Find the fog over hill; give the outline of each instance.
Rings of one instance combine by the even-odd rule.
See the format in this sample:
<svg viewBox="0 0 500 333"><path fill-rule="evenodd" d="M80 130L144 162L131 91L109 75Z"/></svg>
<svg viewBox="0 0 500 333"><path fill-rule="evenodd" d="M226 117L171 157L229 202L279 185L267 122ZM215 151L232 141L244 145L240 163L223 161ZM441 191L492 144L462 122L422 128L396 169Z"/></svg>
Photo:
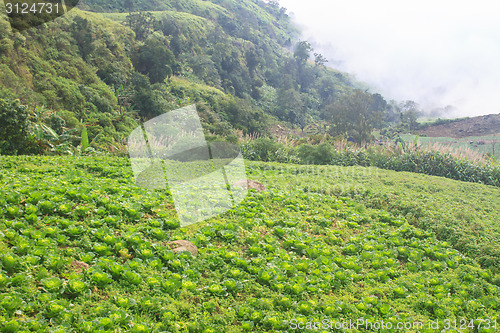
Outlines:
<svg viewBox="0 0 500 333"><path fill-rule="evenodd" d="M304 1L298 0L281 0L280 2L304 31L302 38L313 42L314 47L328 58L330 66L355 74L358 79L367 82L386 97L401 100L414 100L427 110L450 106L447 116L475 116L500 112L500 101L497 94L500 89L500 33L499 9L491 1L459 2L449 0L409 2L393 0L372 1L362 0L328 2L319 0Z"/></svg>

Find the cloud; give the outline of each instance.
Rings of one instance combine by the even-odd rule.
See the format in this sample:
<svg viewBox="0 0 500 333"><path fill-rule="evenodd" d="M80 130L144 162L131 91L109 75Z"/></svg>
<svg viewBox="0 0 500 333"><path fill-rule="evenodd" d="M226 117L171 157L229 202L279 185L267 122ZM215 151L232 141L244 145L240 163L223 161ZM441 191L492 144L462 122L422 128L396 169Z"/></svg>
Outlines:
<svg viewBox="0 0 500 333"><path fill-rule="evenodd" d="M445 0L436 1L424 0L412 2L397 0L346 0L342 1L302 0L281 0L280 5L285 7L304 32L302 38L312 42L316 51L320 52L328 59L331 66L354 74L356 78L369 84L388 99L413 100L428 110L449 105L455 106L455 113L448 116L472 116L500 112L500 32L499 7L490 1L465 2Z"/></svg>

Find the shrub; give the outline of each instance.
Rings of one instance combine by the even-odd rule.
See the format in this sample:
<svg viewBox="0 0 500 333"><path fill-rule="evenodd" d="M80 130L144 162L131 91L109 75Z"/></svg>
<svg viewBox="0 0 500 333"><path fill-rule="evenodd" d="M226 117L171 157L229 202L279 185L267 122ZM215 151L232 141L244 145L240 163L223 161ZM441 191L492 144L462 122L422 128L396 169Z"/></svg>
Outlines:
<svg viewBox="0 0 500 333"><path fill-rule="evenodd" d="M271 161L283 163L292 162L297 161L294 158L294 153L292 148L268 138L259 138L241 146L241 150L244 158L251 160L271 162Z"/></svg>
<svg viewBox="0 0 500 333"><path fill-rule="evenodd" d="M29 115L27 106L21 105L19 100L10 101L2 99L0 99L0 122L2 125L0 128L0 154L11 155L30 153L35 147L34 143L29 134L29 122L28 117Z"/></svg>

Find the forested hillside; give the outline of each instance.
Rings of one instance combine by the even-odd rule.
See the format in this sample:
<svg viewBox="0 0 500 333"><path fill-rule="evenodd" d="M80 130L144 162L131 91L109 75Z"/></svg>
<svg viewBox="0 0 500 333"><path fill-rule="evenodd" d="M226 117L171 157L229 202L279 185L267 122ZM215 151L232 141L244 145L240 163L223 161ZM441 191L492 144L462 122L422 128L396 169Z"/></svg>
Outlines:
<svg viewBox="0 0 500 333"><path fill-rule="evenodd" d="M418 136L407 136L426 126L418 123L420 109L414 101L387 101L351 76L327 67L327 60L304 41L276 0L86 0L56 21L13 33L8 19L0 15L0 332L170 332L174 333L342 331L371 332L423 332L446 331L497 332L500 321L500 210L500 167L495 157L460 151L425 149ZM203 149L187 149L189 140L171 140L153 135L129 141L162 161L128 154L127 137L140 125L169 111L195 103L209 146L209 162L197 160L207 146L197 131ZM210 212L221 213L198 223L184 224L180 217L204 211L203 201L211 202ZM236 142L245 161L244 170L231 159L217 157L223 149L232 152ZM189 132L191 118L182 115L177 131ZM242 200L233 187L251 185ZM225 199L207 189L228 189ZM153 133L174 128L155 123ZM224 183L211 182L213 174L224 179ZM157 146L173 147L172 153ZM166 174L175 168L174 178Z"/></svg>
<svg viewBox="0 0 500 333"><path fill-rule="evenodd" d="M76 9L52 22L21 32L12 32L6 18L0 18L0 118L6 125L0 136L0 152L4 154L57 152L70 153L87 135L91 148L124 152L124 140L138 123L183 105L196 103L209 138L223 137L234 141L234 130L238 129L245 133L267 134L270 127L279 122L286 127L304 128L309 124L320 124L334 135L348 135L358 141L369 140L373 126L380 127L397 117L392 107L379 95L356 89L363 86L345 74L325 67L326 59L314 51L308 42L300 40L285 11L275 2L266 3L256 0L234 1L182 1L122 2L87 0L79 6L87 11Z"/></svg>

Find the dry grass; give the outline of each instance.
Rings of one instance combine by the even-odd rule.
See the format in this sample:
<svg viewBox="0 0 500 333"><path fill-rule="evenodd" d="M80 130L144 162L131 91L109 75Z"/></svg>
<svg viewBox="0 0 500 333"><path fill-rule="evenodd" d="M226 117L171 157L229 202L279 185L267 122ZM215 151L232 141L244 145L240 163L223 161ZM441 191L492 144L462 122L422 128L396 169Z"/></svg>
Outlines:
<svg viewBox="0 0 500 333"><path fill-rule="evenodd" d="M329 141L327 135L318 138L316 136L305 139L295 139L287 135L281 135L275 138L277 142L289 147L296 147L301 144L305 143L315 145L324 142L330 142L337 151L344 151L348 149L352 151L357 151L371 149L383 153L403 154L402 148L392 142L372 143L365 143L358 145L352 143L345 139ZM405 149L412 151L416 150L430 152L438 152L445 155L449 155L454 158L466 160L473 163L484 165L498 164L498 162L480 152L467 147L452 147L449 145L438 143L418 143L417 146L407 143ZM244 135L242 131L236 131L241 143L248 143L264 136L258 134L250 134Z"/></svg>
<svg viewBox="0 0 500 333"><path fill-rule="evenodd" d="M419 144L419 149L423 149L427 151L437 151L443 154L448 154L455 158L461 159L465 159L474 162L478 162L484 164L492 163L490 159L486 158L484 154L478 151L473 150L467 147L452 147L448 145L445 145L437 143L429 143L427 144Z"/></svg>
<svg viewBox="0 0 500 333"><path fill-rule="evenodd" d="M238 137L240 142L243 143L248 143L254 141L259 138L264 136L258 133L244 134L242 130L235 130L235 133Z"/></svg>

